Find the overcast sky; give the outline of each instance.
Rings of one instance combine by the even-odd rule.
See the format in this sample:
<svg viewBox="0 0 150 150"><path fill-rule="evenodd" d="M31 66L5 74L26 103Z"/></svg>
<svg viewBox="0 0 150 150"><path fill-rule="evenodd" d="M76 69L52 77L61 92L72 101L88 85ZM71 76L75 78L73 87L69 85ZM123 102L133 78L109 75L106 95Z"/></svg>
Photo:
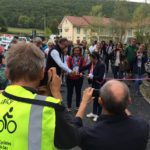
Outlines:
<svg viewBox="0 0 150 150"><path fill-rule="evenodd" d="M145 0L129 0L127 1L139 2L145 2ZM150 3L150 0L147 0L148 3Z"/></svg>

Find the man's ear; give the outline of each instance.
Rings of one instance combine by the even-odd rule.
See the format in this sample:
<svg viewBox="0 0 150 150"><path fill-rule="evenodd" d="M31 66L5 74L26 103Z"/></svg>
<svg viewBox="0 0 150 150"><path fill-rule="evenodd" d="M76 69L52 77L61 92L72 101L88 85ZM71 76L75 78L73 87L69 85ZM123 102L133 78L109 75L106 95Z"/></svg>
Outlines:
<svg viewBox="0 0 150 150"><path fill-rule="evenodd" d="M102 107L103 105L103 103L101 97L99 97L98 102Z"/></svg>
<svg viewBox="0 0 150 150"><path fill-rule="evenodd" d="M45 72L45 68L43 66L40 73L40 80L43 80Z"/></svg>

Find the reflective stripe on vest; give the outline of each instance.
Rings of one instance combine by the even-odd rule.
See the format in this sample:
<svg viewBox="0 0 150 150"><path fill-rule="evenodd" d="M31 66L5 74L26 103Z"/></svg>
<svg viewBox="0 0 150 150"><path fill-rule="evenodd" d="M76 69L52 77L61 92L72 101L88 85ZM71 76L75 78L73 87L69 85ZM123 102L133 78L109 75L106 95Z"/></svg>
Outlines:
<svg viewBox="0 0 150 150"><path fill-rule="evenodd" d="M41 150L42 133L42 118L43 108L45 107L41 106L33 105L32 104L30 113L29 126L29 134L28 141L29 149L27 150ZM35 99L41 100L45 101L43 100L46 100L47 97L46 96L36 95ZM40 128L41 130L39 130Z"/></svg>

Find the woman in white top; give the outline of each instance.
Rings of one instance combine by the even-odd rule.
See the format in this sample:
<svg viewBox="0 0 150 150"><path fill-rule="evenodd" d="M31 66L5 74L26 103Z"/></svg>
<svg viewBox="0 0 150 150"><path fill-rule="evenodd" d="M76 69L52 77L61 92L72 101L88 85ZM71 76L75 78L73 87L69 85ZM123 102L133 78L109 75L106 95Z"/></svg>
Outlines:
<svg viewBox="0 0 150 150"><path fill-rule="evenodd" d="M120 71L120 64L123 59L123 46L121 42L118 42L114 48L114 49L111 55L111 62L112 66L113 70L112 68L114 76L115 79L120 78L123 76Z"/></svg>

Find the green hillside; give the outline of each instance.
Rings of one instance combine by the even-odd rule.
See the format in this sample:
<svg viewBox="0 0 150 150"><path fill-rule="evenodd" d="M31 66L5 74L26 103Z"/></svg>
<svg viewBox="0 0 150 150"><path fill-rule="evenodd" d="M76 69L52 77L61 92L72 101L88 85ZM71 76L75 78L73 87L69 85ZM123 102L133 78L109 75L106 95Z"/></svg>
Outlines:
<svg viewBox="0 0 150 150"><path fill-rule="evenodd" d="M41 28L41 30L44 26L44 18L46 18L46 22L47 26L49 26L53 32L57 32L57 27L64 15L76 15L80 16L85 15L89 15L90 9L91 11L92 6L99 5L103 5L102 16L112 17L112 16L114 9L114 1L104 0L0 0L0 16L4 17L6 21L8 26L16 27L31 28ZM132 17L133 12L138 4L134 3L128 3L128 7L131 15L130 16Z"/></svg>

